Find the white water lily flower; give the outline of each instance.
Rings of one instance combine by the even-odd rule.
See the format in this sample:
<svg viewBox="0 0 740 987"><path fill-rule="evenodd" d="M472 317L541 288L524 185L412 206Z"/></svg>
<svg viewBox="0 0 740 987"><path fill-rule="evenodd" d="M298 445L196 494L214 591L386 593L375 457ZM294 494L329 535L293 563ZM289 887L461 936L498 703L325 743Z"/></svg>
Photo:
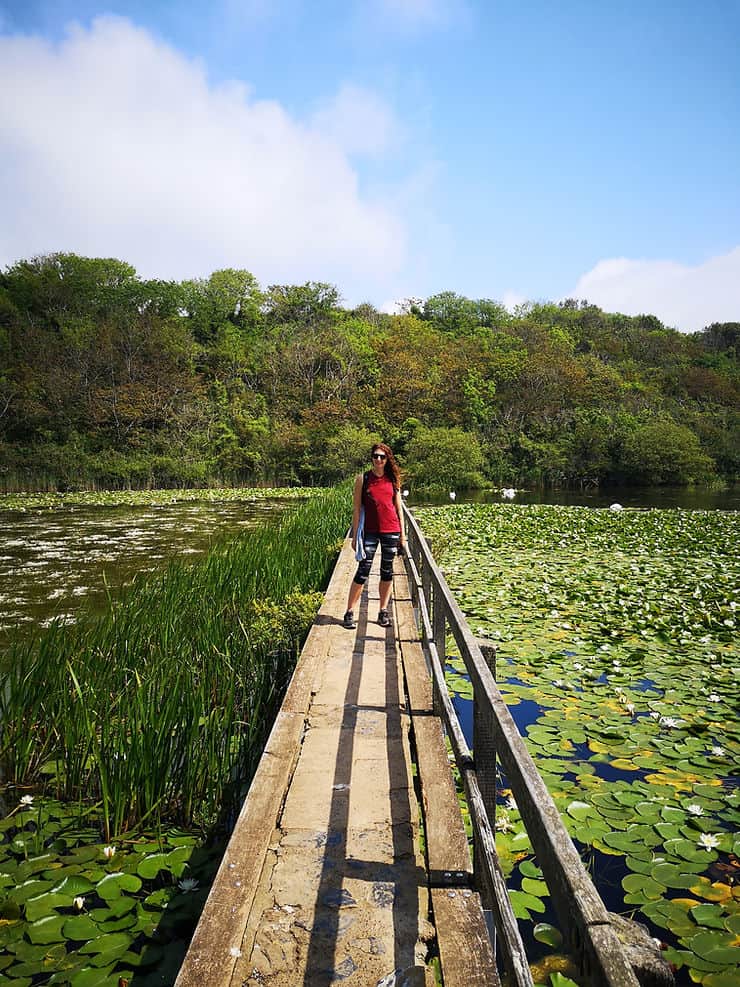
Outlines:
<svg viewBox="0 0 740 987"><path fill-rule="evenodd" d="M509 832L514 830L514 826L510 820L508 814L502 813L497 816L495 823L495 828L496 830L504 833Z"/></svg>
<svg viewBox="0 0 740 987"><path fill-rule="evenodd" d="M516 811L518 807L516 802L513 796L508 796L505 801L506 808L512 811Z"/></svg>
<svg viewBox="0 0 740 987"><path fill-rule="evenodd" d="M690 804L686 807L686 811L690 814L694 816L699 816L703 815L703 808L698 804Z"/></svg>
<svg viewBox="0 0 740 987"><path fill-rule="evenodd" d="M677 719L672 717L661 716L659 720L659 724L664 727L670 728L674 728L678 726L681 721Z"/></svg>
<svg viewBox="0 0 740 987"><path fill-rule="evenodd" d="M708 695L707 698L708 701L714 703L720 702L722 697L716 693L713 692Z"/></svg>
<svg viewBox="0 0 740 987"><path fill-rule="evenodd" d="M636 706L635 708L634 704L628 702L628 703L625 704L625 708L627 712L631 715L634 715L636 711Z"/></svg>
<svg viewBox="0 0 740 987"><path fill-rule="evenodd" d="M30 806L34 800L34 796L30 795L23 795L20 800L20 804L26 806Z"/></svg>
<svg viewBox="0 0 740 987"><path fill-rule="evenodd" d="M649 716L652 718L657 720L661 718L661 714L657 711L653 710L649 712Z"/></svg>
<svg viewBox="0 0 740 987"><path fill-rule="evenodd" d="M83 896L79 896L74 898L73 902L74 906L78 911L82 911L84 904L85 900Z"/></svg>
<svg viewBox="0 0 740 987"><path fill-rule="evenodd" d="M711 754L718 757L723 757L725 754L724 748L718 745L711 747Z"/></svg>
<svg viewBox="0 0 740 987"><path fill-rule="evenodd" d="M553 685L558 688L562 688L566 685L564 681L560 679L557 679L553 681Z"/></svg>
<svg viewBox="0 0 740 987"><path fill-rule="evenodd" d="M697 844L706 849L715 849L719 844L720 838L717 834L703 833L698 837Z"/></svg>
<svg viewBox="0 0 740 987"><path fill-rule="evenodd" d="M618 512L623 510L623 508L621 504L615 502L615 503L611 504L609 508L609 510L614 512Z"/></svg>
<svg viewBox="0 0 740 987"><path fill-rule="evenodd" d="M184 878L178 882L179 888L185 893L196 890L198 888L199 884L198 880L193 878Z"/></svg>
<svg viewBox="0 0 740 987"><path fill-rule="evenodd" d="M102 852L105 857L110 860L115 855L116 851L116 847L108 845L104 847Z"/></svg>
<svg viewBox="0 0 740 987"><path fill-rule="evenodd" d="M573 668L578 671L584 670L583 669L583 664L579 662L575 662L573 665Z"/></svg>

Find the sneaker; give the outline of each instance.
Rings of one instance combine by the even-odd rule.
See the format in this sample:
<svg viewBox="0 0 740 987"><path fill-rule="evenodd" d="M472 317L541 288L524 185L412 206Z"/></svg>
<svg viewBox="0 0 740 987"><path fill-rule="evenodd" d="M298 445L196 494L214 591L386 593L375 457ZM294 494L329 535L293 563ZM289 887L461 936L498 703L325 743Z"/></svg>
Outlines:
<svg viewBox="0 0 740 987"><path fill-rule="evenodd" d="M356 625L353 613L353 611L349 610L344 614L343 621L343 626L347 629L355 629Z"/></svg>
<svg viewBox="0 0 740 987"><path fill-rule="evenodd" d="M384 609L379 611L378 620L379 625L383 627L389 627L391 623L390 617L388 611Z"/></svg>

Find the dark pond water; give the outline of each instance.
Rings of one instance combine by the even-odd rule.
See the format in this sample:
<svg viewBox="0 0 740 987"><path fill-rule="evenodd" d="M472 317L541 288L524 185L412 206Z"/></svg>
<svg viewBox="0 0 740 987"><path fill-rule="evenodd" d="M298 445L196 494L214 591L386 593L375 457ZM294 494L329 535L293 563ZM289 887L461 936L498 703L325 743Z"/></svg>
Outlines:
<svg viewBox="0 0 740 987"><path fill-rule="evenodd" d="M740 510L740 487L719 490L694 488L636 487L615 487L608 489L564 490L546 489L526 489L516 490L513 502L524 504L547 504L569 506L609 507L612 503L618 503L625 507L638 507L679 508L697 510ZM456 492L456 503L500 503L503 499L500 489L492 490L464 491ZM411 489L407 502L411 505L437 505L450 502L449 495L415 498Z"/></svg>
<svg viewBox="0 0 740 987"><path fill-rule="evenodd" d="M46 625L57 616L72 620L81 608L103 608L109 592L115 596L138 575L164 568L169 561L197 559L216 541L252 526L264 524L294 501L256 500L240 502L178 502L146 507L67 507L57 510L0 511L0 645L25 629Z"/></svg>

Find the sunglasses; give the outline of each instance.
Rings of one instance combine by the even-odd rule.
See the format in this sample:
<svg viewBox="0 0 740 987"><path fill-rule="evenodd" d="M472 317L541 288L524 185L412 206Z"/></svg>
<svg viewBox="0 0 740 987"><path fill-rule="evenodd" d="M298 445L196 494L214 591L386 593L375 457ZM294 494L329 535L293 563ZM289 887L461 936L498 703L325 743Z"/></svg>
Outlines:
<svg viewBox="0 0 740 987"><path fill-rule="evenodd" d="M382 453L372 453L372 459L383 460L387 458L386 454Z"/></svg>

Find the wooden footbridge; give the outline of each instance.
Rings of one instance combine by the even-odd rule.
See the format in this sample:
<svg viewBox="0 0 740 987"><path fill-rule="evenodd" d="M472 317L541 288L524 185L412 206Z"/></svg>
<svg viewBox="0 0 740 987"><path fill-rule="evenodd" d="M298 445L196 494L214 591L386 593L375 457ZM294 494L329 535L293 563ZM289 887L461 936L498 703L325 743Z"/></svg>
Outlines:
<svg viewBox="0 0 740 987"><path fill-rule="evenodd" d="M176 987L333 987L432 987L441 980L445 987L531 986L532 979L496 857L493 831L498 757L526 825L582 983L600 987L637 987L638 983L613 928L494 682L493 654L474 639L410 514L407 562L395 561L392 628L377 626L377 581L370 580L355 631L346 630L340 622L355 564L348 542L343 547L322 607L307 640L176 983ZM466 744L444 684L444 652L447 633L455 637L475 688L475 759ZM474 827L475 860L471 862L448 752L448 742L459 770Z"/></svg>

